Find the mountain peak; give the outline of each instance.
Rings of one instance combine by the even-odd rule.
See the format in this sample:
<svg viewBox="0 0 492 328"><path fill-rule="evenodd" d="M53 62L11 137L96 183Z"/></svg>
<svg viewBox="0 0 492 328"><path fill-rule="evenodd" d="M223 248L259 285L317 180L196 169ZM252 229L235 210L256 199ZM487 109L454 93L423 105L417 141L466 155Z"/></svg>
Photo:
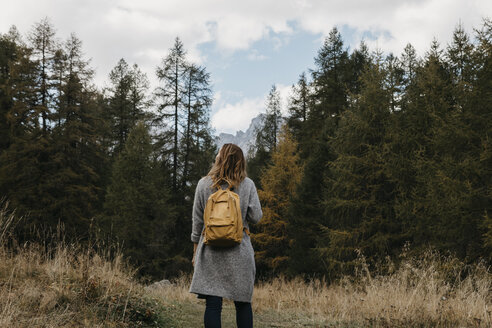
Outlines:
<svg viewBox="0 0 492 328"><path fill-rule="evenodd" d="M256 137L256 129L263 124L265 114L261 113L253 118L247 130L244 133L242 130L238 130L235 135L228 133L220 133L215 139L216 144L219 149L226 143L232 143L238 145L242 150L245 156L247 156L249 150L252 145L254 145Z"/></svg>

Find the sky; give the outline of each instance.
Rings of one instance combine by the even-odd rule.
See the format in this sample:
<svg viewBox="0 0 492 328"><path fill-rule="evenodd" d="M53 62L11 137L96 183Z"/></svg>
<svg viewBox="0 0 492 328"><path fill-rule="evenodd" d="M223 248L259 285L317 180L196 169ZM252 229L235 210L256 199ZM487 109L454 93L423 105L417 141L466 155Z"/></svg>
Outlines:
<svg viewBox="0 0 492 328"><path fill-rule="evenodd" d="M131 64L136 63L147 75L151 83L151 91L159 84L154 73L178 36L182 41L189 61L202 65L210 74L214 100L211 109L211 124L217 134L222 132L231 133L247 129L252 118L265 111L267 95L274 84L280 92L284 112L292 84L296 83L300 74L314 68L314 59L325 38L335 26L340 31L346 48L351 52L364 40L371 51L379 50L399 56L408 42L413 45L420 56L424 56L434 37L439 41L443 50L451 42L453 31L460 22L473 39L474 30L482 26L483 18L492 18L492 1L488 0L252 0L245 1L227 0L20 0L12 1L4 0L0 8L0 33L6 33L12 24L25 36L35 23L47 16L55 28L59 39L64 40L73 32L82 40L84 51L96 73L94 82L100 89L108 85L108 74L121 57Z"/></svg>

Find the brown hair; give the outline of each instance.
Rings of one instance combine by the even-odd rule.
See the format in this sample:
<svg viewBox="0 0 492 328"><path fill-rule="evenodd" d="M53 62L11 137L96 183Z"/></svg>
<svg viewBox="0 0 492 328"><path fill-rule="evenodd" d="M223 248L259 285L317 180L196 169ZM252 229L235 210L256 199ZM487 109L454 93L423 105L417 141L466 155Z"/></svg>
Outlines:
<svg viewBox="0 0 492 328"><path fill-rule="evenodd" d="M208 174L213 180L212 188L220 188L221 183L231 183L231 188L239 185L239 183L243 181L247 175L246 170L246 162L241 148L234 144L230 143L226 143L221 148L214 164Z"/></svg>

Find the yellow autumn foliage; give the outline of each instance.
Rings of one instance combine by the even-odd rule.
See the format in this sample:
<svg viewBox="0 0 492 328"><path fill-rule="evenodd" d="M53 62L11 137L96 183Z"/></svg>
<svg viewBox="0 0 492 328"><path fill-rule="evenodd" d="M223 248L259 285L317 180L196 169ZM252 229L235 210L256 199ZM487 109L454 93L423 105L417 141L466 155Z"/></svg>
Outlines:
<svg viewBox="0 0 492 328"><path fill-rule="evenodd" d="M285 265L288 259L287 249L288 245L287 227L288 223L288 211L292 197L302 177L302 167L297 149L297 144L286 126L284 126L279 137L279 142L272 154L272 163L262 172L261 179L261 185L263 189L258 191L264 214L262 220L256 225L255 233L252 234L252 238L255 249L256 259L259 270L275 270Z"/></svg>

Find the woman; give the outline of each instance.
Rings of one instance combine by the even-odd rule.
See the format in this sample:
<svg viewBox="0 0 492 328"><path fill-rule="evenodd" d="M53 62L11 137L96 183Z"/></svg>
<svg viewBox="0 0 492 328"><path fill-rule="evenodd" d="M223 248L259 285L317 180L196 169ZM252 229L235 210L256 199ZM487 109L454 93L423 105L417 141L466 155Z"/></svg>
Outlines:
<svg viewBox="0 0 492 328"><path fill-rule="evenodd" d="M206 328L221 327L222 298L227 298L234 301L236 309L236 323L239 328L253 327L253 323L251 303L256 270L254 258L254 251L248 234L243 231L243 238L240 244L228 248L215 247L203 244L203 212L209 196L219 188L227 188L226 180L231 181L231 190L239 195L241 214L244 226L249 230L249 223L256 223L262 218L262 211L254 182L246 176L246 164L242 150L236 145L229 143L222 146L209 173L199 181L196 187L192 217L193 221L191 239L194 244L194 253L192 262L194 266L194 272L189 292L198 294L198 298L206 298L206 304L204 322Z"/></svg>

